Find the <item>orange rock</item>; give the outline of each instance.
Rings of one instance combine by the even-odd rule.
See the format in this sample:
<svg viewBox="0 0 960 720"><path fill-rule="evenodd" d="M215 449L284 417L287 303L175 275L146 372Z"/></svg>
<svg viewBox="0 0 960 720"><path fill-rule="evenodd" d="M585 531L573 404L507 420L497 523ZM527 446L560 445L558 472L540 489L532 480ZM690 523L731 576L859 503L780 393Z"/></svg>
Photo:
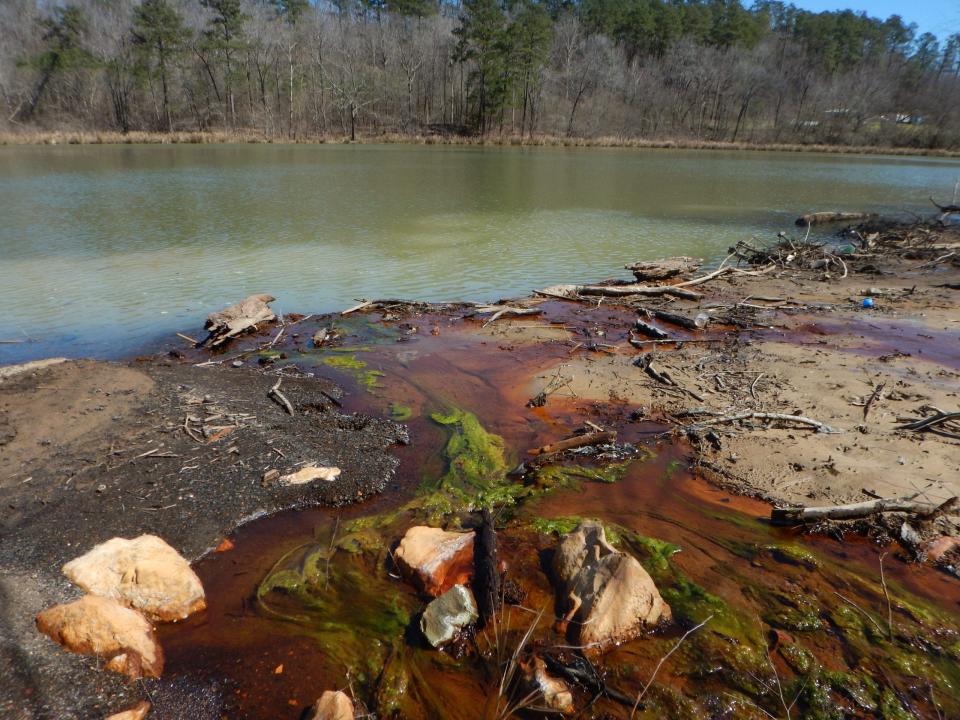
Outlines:
<svg viewBox="0 0 960 720"><path fill-rule="evenodd" d="M143 720L151 709L151 703L147 701L142 701L128 710L109 715L105 720Z"/></svg>
<svg viewBox="0 0 960 720"><path fill-rule="evenodd" d="M38 629L72 652L100 657L107 660L107 669L122 673L134 678L160 676L164 663L162 650L155 637L151 624L141 613L130 609L112 599L89 595L76 601L52 607L40 613L36 620Z"/></svg>
<svg viewBox="0 0 960 720"><path fill-rule="evenodd" d="M220 553L227 552L235 548L234 543L230 539L226 538L216 547L215 552Z"/></svg>
<svg viewBox="0 0 960 720"><path fill-rule="evenodd" d="M473 558L474 532L458 533L425 526L416 526L408 529L394 556L401 573L420 590L436 597L442 594L455 585L468 583L473 571Z"/></svg>
<svg viewBox="0 0 960 720"><path fill-rule="evenodd" d="M960 545L960 536L942 536L928 542L924 547L928 559L932 562L936 562L949 552Z"/></svg>

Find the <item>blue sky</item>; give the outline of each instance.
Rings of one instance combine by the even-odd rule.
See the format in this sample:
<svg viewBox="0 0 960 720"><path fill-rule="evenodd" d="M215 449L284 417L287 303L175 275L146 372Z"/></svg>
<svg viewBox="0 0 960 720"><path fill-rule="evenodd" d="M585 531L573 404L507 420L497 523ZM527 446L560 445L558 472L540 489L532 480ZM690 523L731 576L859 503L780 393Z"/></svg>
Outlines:
<svg viewBox="0 0 960 720"><path fill-rule="evenodd" d="M906 21L917 23L920 32L930 31L942 38L954 32L960 32L960 0L792 0L796 6L815 11L844 9L848 8L858 11L864 11L872 16L885 18L893 14L900 14Z"/></svg>

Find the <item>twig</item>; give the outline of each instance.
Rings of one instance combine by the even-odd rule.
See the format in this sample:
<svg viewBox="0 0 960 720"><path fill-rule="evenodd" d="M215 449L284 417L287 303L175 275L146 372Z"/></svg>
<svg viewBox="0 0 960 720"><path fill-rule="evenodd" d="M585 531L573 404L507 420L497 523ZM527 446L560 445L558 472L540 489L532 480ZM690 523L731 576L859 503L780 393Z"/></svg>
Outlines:
<svg viewBox="0 0 960 720"><path fill-rule="evenodd" d="M878 622L874 619L872 615L858 605L853 601L836 591L834 591L834 594L857 610L870 620L877 630L882 633L882 630Z"/></svg>
<svg viewBox="0 0 960 720"><path fill-rule="evenodd" d="M197 346L201 345L199 341L189 336L179 332L175 332L177 336L191 343L192 345Z"/></svg>
<svg viewBox="0 0 960 720"><path fill-rule="evenodd" d="M864 405L863 416L864 421L866 421L870 410L874 402L881 400L882 393L885 387L885 383L879 383L874 389L871 395Z"/></svg>
<svg viewBox="0 0 960 720"><path fill-rule="evenodd" d="M293 406L290 402L279 390L283 378L281 376L276 383L268 392L268 396L273 398L285 408L288 413L292 416L295 414Z"/></svg>
<svg viewBox="0 0 960 720"><path fill-rule="evenodd" d="M711 614L703 622L687 631L678 641L658 662L649 680L638 695L631 711L630 718L633 718L642 699L649 689L662 665L681 645L687 638L691 634L706 625L715 615Z"/></svg>
<svg viewBox="0 0 960 720"><path fill-rule="evenodd" d="M886 601L887 607L888 633L891 640L893 639L892 616L892 607L889 593L885 577L883 565L883 561L887 553L882 553L879 557L880 575L882 587Z"/></svg>
<svg viewBox="0 0 960 720"><path fill-rule="evenodd" d="M844 432L843 430L830 426L824 423L804 416L765 412L748 411L709 419L687 427L694 430L711 425L729 423L752 419L774 420L798 423L816 428L818 432L831 434Z"/></svg>

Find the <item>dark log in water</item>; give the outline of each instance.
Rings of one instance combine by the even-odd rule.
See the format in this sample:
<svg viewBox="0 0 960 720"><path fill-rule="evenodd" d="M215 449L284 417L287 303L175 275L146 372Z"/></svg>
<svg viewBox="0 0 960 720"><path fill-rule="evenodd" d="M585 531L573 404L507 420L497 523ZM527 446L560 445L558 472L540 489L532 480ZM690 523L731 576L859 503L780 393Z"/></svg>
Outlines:
<svg viewBox="0 0 960 720"><path fill-rule="evenodd" d="M474 545L474 590L482 625L486 624L495 616L500 604L500 579L497 567L496 533L492 516L488 509L483 509L481 526L477 529Z"/></svg>

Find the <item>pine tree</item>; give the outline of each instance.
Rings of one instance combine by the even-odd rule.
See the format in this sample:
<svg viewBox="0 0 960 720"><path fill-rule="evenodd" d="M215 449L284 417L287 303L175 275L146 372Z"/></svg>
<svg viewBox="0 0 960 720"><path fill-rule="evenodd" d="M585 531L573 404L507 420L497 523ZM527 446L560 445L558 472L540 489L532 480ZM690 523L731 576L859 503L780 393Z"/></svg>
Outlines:
<svg viewBox="0 0 960 720"><path fill-rule="evenodd" d="M135 10L132 31L134 42L138 48L141 62L148 74L156 73L159 77L162 88L163 120L166 131L172 130L172 122L169 95L168 67L174 55L179 51L185 34L185 30L182 19L175 9L165 0L146 0Z"/></svg>

